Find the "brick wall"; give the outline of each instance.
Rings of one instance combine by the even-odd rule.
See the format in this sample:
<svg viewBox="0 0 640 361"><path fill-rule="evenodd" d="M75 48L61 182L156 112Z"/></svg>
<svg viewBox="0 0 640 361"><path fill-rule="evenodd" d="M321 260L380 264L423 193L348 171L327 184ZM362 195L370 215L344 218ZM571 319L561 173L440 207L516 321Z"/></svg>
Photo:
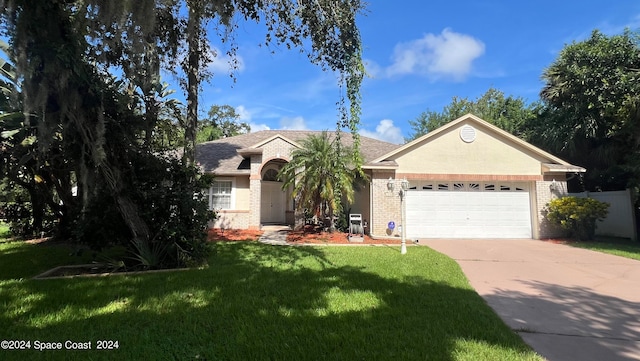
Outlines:
<svg viewBox="0 0 640 361"><path fill-rule="evenodd" d="M292 150L296 148L294 145L279 138L277 138L265 144L262 148L264 150L262 155L264 160L275 159L280 159L289 160Z"/></svg>
<svg viewBox="0 0 640 361"><path fill-rule="evenodd" d="M567 185L566 181L552 181L547 180L543 181L535 181L535 198L536 196L535 215L537 217L538 233L536 238L543 239L565 236L565 232L561 229L552 225L546 220L545 213L546 205L552 200L567 195Z"/></svg>
<svg viewBox="0 0 640 361"><path fill-rule="evenodd" d="M394 221L397 228L401 223L401 203L399 194L401 183L401 179L394 179L395 175L394 172L374 171L371 179L372 197L372 202L373 206L370 224L370 235L380 237L388 237L392 235L388 228L388 221ZM387 187L390 176L393 180L394 190L390 191ZM394 235L398 232L393 232Z"/></svg>
<svg viewBox="0 0 640 361"><path fill-rule="evenodd" d="M209 223L209 227L215 228L232 229L248 229L250 225L250 211L220 211L218 214L218 218L214 221Z"/></svg>
<svg viewBox="0 0 640 361"><path fill-rule="evenodd" d="M261 184L260 171L263 157L260 155L251 155L250 180L249 213L249 223L248 228L255 229L260 229L260 221L261 213L260 215L261 197Z"/></svg>

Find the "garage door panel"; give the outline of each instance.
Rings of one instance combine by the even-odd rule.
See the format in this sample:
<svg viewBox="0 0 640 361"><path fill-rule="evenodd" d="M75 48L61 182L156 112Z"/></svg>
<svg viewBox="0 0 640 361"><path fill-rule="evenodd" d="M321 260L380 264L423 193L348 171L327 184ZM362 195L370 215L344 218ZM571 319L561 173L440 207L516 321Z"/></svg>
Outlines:
<svg viewBox="0 0 640 361"><path fill-rule="evenodd" d="M407 215L407 237L412 238L531 238L531 223L529 197L529 193L525 191L513 192L506 192L495 191L491 192L469 191L409 191L406 199Z"/></svg>

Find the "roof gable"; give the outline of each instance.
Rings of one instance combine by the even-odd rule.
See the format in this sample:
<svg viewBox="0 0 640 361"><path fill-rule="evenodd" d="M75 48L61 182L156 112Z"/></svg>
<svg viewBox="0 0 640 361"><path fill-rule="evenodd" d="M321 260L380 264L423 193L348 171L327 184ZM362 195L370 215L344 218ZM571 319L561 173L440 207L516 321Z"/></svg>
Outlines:
<svg viewBox="0 0 640 361"><path fill-rule="evenodd" d="M248 148L260 148L273 141L279 139L297 148L301 148L301 146L299 143L289 139L287 137L283 136L279 133L276 134L263 140L262 140Z"/></svg>
<svg viewBox="0 0 640 361"><path fill-rule="evenodd" d="M405 171L417 170L421 166L429 165L430 171L457 174L469 172L480 174L484 172L500 174L538 174L542 171L584 171L583 168L574 166L567 162L520 139L472 114L467 114L447 124L377 158L370 162L366 167L373 168L394 162L394 168L403 167ZM467 142L462 138L473 133L478 139ZM463 129L472 133L462 134ZM541 165L547 165L546 169Z"/></svg>

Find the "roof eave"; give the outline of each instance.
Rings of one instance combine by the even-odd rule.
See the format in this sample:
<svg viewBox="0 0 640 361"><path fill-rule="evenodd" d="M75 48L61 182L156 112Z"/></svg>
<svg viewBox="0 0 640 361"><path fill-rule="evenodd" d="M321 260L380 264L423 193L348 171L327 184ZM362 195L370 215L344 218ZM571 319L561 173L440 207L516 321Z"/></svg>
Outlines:
<svg viewBox="0 0 640 361"><path fill-rule="evenodd" d="M587 172L585 168L569 164L565 165L564 164L542 163L542 170L543 174L546 173L582 173Z"/></svg>
<svg viewBox="0 0 640 361"><path fill-rule="evenodd" d="M205 172L213 175L216 177L226 177L245 176L249 176L251 175L249 170L245 170L247 171L242 171L232 172L228 171L224 172L217 172L213 171L209 172Z"/></svg>
<svg viewBox="0 0 640 361"><path fill-rule="evenodd" d="M263 153L263 149L261 148L245 148L241 149L238 149L237 152L240 155L244 157L254 155L259 155Z"/></svg>
<svg viewBox="0 0 640 361"><path fill-rule="evenodd" d="M389 164L385 165L367 164L362 166L363 169L374 170L393 170L398 169L399 166L397 164L393 165Z"/></svg>

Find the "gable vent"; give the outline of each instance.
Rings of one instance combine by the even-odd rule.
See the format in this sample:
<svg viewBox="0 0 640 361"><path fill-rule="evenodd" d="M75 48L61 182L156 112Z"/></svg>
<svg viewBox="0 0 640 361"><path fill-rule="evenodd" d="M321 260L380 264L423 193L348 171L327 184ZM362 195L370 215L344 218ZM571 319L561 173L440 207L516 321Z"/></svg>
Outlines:
<svg viewBox="0 0 640 361"><path fill-rule="evenodd" d="M464 142L469 143L473 142L476 138L476 132L475 130L472 126L466 125L460 129L460 137Z"/></svg>

